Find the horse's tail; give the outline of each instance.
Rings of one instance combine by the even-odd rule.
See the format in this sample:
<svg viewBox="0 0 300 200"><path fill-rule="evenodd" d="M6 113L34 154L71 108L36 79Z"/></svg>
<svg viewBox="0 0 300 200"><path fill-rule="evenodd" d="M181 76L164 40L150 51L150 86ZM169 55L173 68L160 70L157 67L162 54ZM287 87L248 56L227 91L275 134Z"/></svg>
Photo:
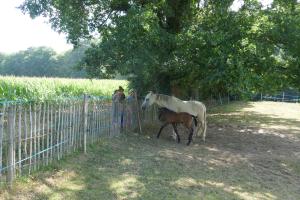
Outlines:
<svg viewBox="0 0 300 200"><path fill-rule="evenodd" d="M202 135L203 141L205 141L206 133L207 126L206 121L206 108L204 104L201 105L203 106L200 112L197 117L198 117L198 121L199 119L201 124ZM200 125L197 129L197 134L196 134L199 138L201 134L200 129Z"/></svg>
<svg viewBox="0 0 300 200"><path fill-rule="evenodd" d="M201 134L200 130L200 126L201 124L201 129L203 129L203 120L201 120L201 115L198 115L197 119L202 121L198 121L198 123L200 123L198 127L197 126L197 130L196 134L199 138Z"/></svg>

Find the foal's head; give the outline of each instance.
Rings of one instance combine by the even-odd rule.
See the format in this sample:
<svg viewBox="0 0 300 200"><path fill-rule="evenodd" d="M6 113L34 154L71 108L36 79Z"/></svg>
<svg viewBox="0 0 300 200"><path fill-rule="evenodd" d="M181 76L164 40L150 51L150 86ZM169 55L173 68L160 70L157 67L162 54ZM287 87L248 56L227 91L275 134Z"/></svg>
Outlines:
<svg viewBox="0 0 300 200"><path fill-rule="evenodd" d="M170 118L168 117L174 115L172 114L176 114L176 113L164 107L159 107L158 110L158 119L162 121L166 121L167 119L165 118Z"/></svg>

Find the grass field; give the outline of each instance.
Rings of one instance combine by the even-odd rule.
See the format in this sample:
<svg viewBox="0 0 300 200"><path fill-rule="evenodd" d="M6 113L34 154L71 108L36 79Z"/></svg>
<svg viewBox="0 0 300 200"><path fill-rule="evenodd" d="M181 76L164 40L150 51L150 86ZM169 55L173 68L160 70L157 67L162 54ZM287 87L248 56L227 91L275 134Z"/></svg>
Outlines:
<svg viewBox="0 0 300 200"><path fill-rule="evenodd" d="M11 191L5 190L0 193L0 199L106 199L150 199L193 199L218 200L231 199L260 200L300 200L300 105L296 104L266 102L238 103L212 108L209 117L207 142L205 144L198 139L189 146L185 145L187 137L182 134L183 139L182 143L178 144L170 138L170 130L162 132L162 137L158 140L154 137L160 127L154 126L144 127L144 135L129 133L111 139L105 138L97 144L89 147L88 154L75 154L61 162L54 165L46 171L37 173L32 176L18 180Z"/></svg>
<svg viewBox="0 0 300 200"><path fill-rule="evenodd" d="M121 86L126 89L128 85L128 81L124 80L109 80L105 79L101 80L79 79L55 78L22 77L6 76L0 76L0 99L15 100L17 99L41 101L46 100L56 99L60 97L77 96L83 95L85 93L90 95L99 96L111 96L114 90Z"/></svg>

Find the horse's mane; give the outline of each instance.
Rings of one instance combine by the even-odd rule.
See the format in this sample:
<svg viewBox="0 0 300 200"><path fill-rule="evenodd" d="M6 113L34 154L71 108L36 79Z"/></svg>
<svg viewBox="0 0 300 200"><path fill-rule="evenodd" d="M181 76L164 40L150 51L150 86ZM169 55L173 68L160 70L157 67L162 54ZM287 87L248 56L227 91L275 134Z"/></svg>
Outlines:
<svg viewBox="0 0 300 200"><path fill-rule="evenodd" d="M172 96L161 94L156 94L156 100L161 101L166 101L164 102L173 101L183 101L174 96Z"/></svg>
<svg viewBox="0 0 300 200"><path fill-rule="evenodd" d="M161 94L156 94L157 101L158 100L167 101L171 98L173 97L167 95Z"/></svg>

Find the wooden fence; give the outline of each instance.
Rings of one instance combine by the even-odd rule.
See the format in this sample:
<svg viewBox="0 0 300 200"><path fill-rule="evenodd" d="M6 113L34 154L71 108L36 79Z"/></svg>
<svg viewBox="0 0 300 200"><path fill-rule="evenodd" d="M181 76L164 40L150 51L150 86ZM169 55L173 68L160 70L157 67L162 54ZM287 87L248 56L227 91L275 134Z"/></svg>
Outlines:
<svg viewBox="0 0 300 200"><path fill-rule="evenodd" d="M155 107L141 114L139 103L135 100L133 103L119 104L112 104L111 101L99 98L85 96L84 98L70 99L66 99L55 102L31 103L9 102L0 105L0 185L6 184L10 187L17 176L29 174L33 171L50 164L55 160L59 160L66 155L77 150L87 151L86 146L97 141L102 137L105 136L111 137L119 134L123 131L131 131L135 129L141 131L141 123L150 122L156 120Z"/></svg>
<svg viewBox="0 0 300 200"><path fill-rule="evenodd" d="M61 159L66 155L78 150L86 153L87 149L87 145L97 142L102 137L112 137L126 131L142 132L142 125L157 122L157 106L152 106L144 111L140 109L140 103L136 99L130 103L113 103L109 100L98 97L91 97L85 96L81 98L71 98L59 100L55 102L32 103L18 102L5 102L0 105L0 185L7 185L10 187L17 176L30 174L34 171L53 162ZM217 99L213 99L204 102L208 108L229 103L231 101L229 97L221 97Z"/></svg>

